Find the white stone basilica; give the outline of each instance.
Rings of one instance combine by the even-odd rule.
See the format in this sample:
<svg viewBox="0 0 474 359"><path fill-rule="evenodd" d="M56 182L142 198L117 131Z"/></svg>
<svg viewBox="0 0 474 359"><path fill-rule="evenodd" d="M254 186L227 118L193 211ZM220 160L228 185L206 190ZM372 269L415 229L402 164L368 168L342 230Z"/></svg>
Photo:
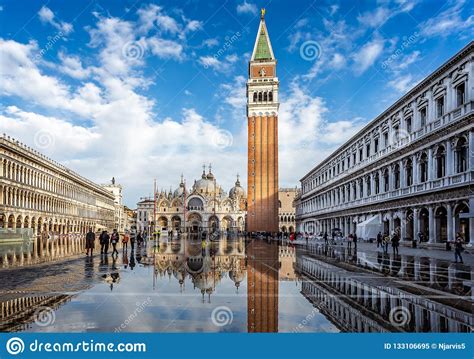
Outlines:
<svg viewBox="0 0 474 359"><path fill-rule="evenodd" d="M187 189L183 176L177 190L162 191L156 195L156 210L153 198L145 198L137 203L137 230L148 234L153 227L153 217L155 211L155 219L158 227L162 231L174 230L183 232L194 233L205 231L211 233L218 231L225 232L229 231L236 232L245 230L246 206L246 192L240 184L239 175L234 185L227 194L217 182L210 165L207 175L204 166L201 178L195 181L190 190Z"/></svg>

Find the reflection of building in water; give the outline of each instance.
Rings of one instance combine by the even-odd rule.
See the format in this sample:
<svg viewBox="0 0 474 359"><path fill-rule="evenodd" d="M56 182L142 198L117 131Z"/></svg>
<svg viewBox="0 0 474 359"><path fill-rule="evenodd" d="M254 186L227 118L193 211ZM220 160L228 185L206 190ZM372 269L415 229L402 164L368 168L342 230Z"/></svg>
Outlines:
<svg viewBox="0 0 474 359"><path fill-rule="evenodd" d="M39 236L33 239L25 238L20 241L0 241L0 268L21 267L44 262L53 261L73 255L84 253L85 237L80 234L51 234L49 235Z"/></svg>
<svg viewBox="0 0 474 359"><path fill-rule="evenodd" d="M302 284L302 293L332 321L343 331L364 332L400 331L413 332L468 332L472 330L474 322L471 312L471 305L468 295L464 300L458 296L428 287L424 287L416 283L404 282L399 279L364 273L356 273L308 256L297 256L297 270L307 278Z"/></svg>
<svg viewBox="0 0 474 359"><path fill-rule="evenodd" d="M279 272L279 280L286 280L293 281L297 279L295 271L296 255L296 251L294 246L279 246L279 259L280 263Z"/></svg>
<svg viewBox="0 0 474 359"><path fill-rule="evenodd" d="M301 194L297 201L297 229L301 231L330 233L333 228L340 228L345 235L359 231L359 236L365 239L374 238L379 231L398 231L402 240L417 239L420 232L427 246L441 246L440 243L454 240L456 232L462 232L466 241L474 239L474 197L471 188L474 168L474 121L474 94L472 90L474 81L474 42L471 42L361 130L326 159L316 166L301 179Z"/></svg>
<svg viewBox="0 0 474 359"><path fill-rule="evenodd" d="M70 300L73 297L69 295L33 295L23 296L11 295L13 298L2 299L0 302L0 332L14 332L22 330L30 323L37 319L41 321L50 321L52 325L53 317L52 311L56 309ZM45 318L41 318L40 315L45 315Z"/></svg>
<svg viewBox="0 0 474 359"><path fill-rule="evenodd" d="M183 178L175 191L163 191L158 194L156 206L156 220L160 229L172 230L184 230L184 212L183 201L186 200L186 228L188 232L195 233L202 231L213 232L217 230L225 231L230 230L245 230L245 212L246 195L238 177L235 184L227 194L218 183L210 167L207 175L204 169L200 179L196 180L190 189L186 188ZM153 198L147 198L137 203L137 230L142 231L149 231L153 220L154 203Z"/></svg>
<svg viewBox="0 0 474 359"><path fill-rule="evenodd" d="M256 240L247 245L247 288L248 332L278 332L278 322L279 268L279 248L277 243L266 243L262 241Z"/></svg>
<svg viewBox="0 0 474 359"><path fill-rule="evenodd" d="M150 258L148 264L155 264L155 276L174 276L179 283L182 291L185 291L185 281L188 277L193 284L194 289L198 289L201 293L204 301L206 295L209 302L213 293L224 275L228 275L234 283L237 291L241 283L245 278L245 245L243 239L227 239L225 237L219 241L206 243L204 249L201 241L195 242L187 241L183 239L160 243L154 258Z"/></svg>

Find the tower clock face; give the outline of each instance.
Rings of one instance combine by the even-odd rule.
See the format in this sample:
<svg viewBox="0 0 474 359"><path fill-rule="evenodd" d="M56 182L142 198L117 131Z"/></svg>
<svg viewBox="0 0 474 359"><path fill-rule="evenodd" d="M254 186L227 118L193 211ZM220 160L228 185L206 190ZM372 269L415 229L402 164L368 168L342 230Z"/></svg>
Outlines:
<svg viewBox="0 0 474 359"><path fill-rule="evenodd" d="M265 68L262 67L259 72L260 76L263 77L267 74L266 73Z"/></svg>

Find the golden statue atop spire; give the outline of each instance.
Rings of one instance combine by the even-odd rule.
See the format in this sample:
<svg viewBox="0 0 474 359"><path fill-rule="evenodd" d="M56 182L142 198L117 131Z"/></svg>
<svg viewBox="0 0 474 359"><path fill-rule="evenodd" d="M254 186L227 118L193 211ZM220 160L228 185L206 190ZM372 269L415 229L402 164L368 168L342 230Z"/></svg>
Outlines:
<svg viewBox="0 0 474 359"><path fill-rule="evenodd" d="M261 8L261 19L264 19L265 13L266 12L265 8Z"/></svg>

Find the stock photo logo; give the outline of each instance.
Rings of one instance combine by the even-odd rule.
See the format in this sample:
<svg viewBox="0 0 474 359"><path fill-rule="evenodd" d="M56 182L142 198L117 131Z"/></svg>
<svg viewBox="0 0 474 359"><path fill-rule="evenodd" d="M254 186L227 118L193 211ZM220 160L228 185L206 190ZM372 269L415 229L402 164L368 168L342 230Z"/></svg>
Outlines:
<svg viewBox="0 0 474 359"><path fill-rule="evenodd" d="M5 345L6 351L11 355L17 355L23 353L25 346L23 340L17 337L13 337L8 340Z"/></svg>
<svg viewBox="0 0 474 359"><path fill-rule="evenodd" d="M231 147L233 143L233 136L229 131L221 129L214 131L214 133L212 139L212 144L216 147L220 149L224 149L228 147Z"/></svg>
<svg viewBox="0 0 474 359"><path fill-rule="evenodd" d="M211 314L211 319L213 324L218 327L223 327L231 324L233 320L233 313L232 311L229 307L225 306L219 306L215 308L214 309Z"/></svg>
<svg viewBox="0 0 474 359"><path fill-rule="evenodd" d="M35 310L34 317L33 315L35 324L41 327L45 327L54 324L56 317L55 313L53 309L49 307L40 307Z"/></svg>
<svg viewBox="0 0 474 359"><path fill-rule="evenodd" d="M317 41L312 40L308 40L303 43L300 47L300 54L301 58L307 61L313 61L317 60L321 57L322 51L322 49L320 45Z"/></svg>
<svg viewBox="0 0 474 359"><path fill-rule="evenodd" d="M35 133L34 138L34 142L35 146L41 150L45 150L54 147L55 143L55 135L49 131L48 130L44 130L42 129Z"/></svg>
<svg viewBox="0 0 474 359"><path fill-rule="evenodd" d="M389 319L390 323L396 327L402 327L407 325L411 320L411 314L408 308L407 308L403 306L398 306L393 308L392 308L389 314Z"/></svg>
<svg viewBox="0 0 474 359"><path fill-rule="evenodd" d="M143 58L145 51L145 50L144 46L140 43L136 41L130 41L126 43L125 43L122 48L122 56L127 59L134 60L139 60Z"/></svg>

